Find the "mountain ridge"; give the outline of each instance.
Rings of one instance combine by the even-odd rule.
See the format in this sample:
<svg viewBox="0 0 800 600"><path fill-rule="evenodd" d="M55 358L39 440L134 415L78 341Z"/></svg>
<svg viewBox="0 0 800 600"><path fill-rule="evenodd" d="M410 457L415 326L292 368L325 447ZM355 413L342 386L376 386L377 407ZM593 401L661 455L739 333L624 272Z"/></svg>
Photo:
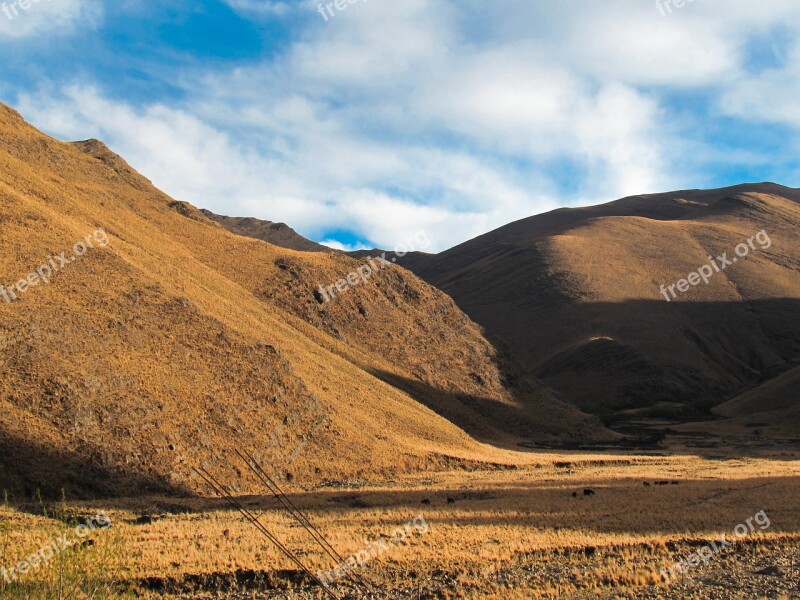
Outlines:
<svg viewBox="0 0 800 600"><path fill-rule="evenodd" d="M293 250L312 252L334 252L335 250L307 239L299 234L285 223L277 223L250 217L234 217L218 215L206 209L201 209L202 214L231 232L236 234L261 240L274 245Z"/></svg>
<svg viewBox="0 0 800 600"><path fill-rule="evenodd" d="M791 228L782 227L784 253L769 255L769 264L757 256L758 231L766 236L773 223L800 223L796 205L800 203L800 190L770 182L742 184L709 190L696 189L631 196L596 206L561 209L515 221L436 255L413 251L395 261L454 297L458 305L483 327L492 343L523 366L522 370L543 381L576 406L613 422L616 415L670 405L676 418L707 418L712 407L747 389L768 370L793 360L799 351L798 309L792 303L767 302L800 297L794 237ZM736 246L750 239L753 264L745 267L747 278L741 285L758 293L749 302L732 283L735 272L715 271L718 255L734 255ZM591 289L607 268L576 242L575 232L594 231L590 244L607 246L603 256L617 257L617 274L605 277L605 288ZM709 277L709 285L688 290L701 295L693 307L691 295L678 298L675 283L698 267ZM619 336L621 316L637 317L640 330L661 329L656 342ZM767 313L754 320L752 302L763 296L764 311L777 310L789 323L790 344L782 343L780 327ZM543 323L551 323L536 353L531 354L527 336L520 340L520 332ZM717 310L748 323L732 340L721 320L708 317ZM638 254L629 246L622 255L618 250L626 237L641 241L644 251ZM684 315L678 318L663 300L682 303ZM582 256L592 269L574 269L574 256ZM362 260L381 251L375 250L349 253Z"/></svg>

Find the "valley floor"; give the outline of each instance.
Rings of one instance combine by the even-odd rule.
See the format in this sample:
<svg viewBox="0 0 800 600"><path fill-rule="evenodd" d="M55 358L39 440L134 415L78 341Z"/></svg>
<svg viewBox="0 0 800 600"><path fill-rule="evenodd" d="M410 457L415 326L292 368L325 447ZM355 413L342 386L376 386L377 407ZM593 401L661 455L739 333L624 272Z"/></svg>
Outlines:
<svg viewBox="0 0 800 600"><path fill-rule="evenodd" d="M474 463L456 465L446 472L424 473L381 482L336 481L304 492L295 481L286 491L344 558L361 552L367 563L357 572L375 587L374 598L800 598L800 466L797 449L787 449L771 458L672 456L570 453L524 454L518 465L477 468ZM8 585L0 575L0 596L12 598L64 597L101 597L124 596L154 598L323 598L321 591L236 512L219 499L147 498L51 506L50 516L80 521L103 510L112 519L112 528L95 530L84 540ZM0 515L0 567L11 567L69 529L57 519L41 517L42 504L5 506ZM335 566L309 540L308 534L279 509L273 497L246 496L241 500L314 571ZM667 582L659 573L723 536L731 545L721 544L697 566ZM340 580L332 587L339 597L359 597ZM390 540L405 523L413 523L400 544ZM62 591L75 587L71 596Z"/></svg>

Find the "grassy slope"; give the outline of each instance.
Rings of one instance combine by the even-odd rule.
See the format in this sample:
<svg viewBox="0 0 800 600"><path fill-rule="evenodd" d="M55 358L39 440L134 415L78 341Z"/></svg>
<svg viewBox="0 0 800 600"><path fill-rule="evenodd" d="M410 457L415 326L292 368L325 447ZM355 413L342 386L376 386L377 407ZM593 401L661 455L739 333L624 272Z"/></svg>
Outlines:
<svg viewBox="0 0 800 600"><path fill-rule="evenodd" d="M491 334L507 342L527 368L582 408L600 413L661 402L697 403L716 402L757 379L762 372L800 355L800 258L797 253L800 224L800 192L773 183L707 191L688 191L630 198L591 208L565 209L513 223L427 260L413 270L454 297L460 307ZM766 228L773 242L772 248L753 252L722 273L669 304L659 293L659 285L674 283L724 251L733 256L736 245Z"/></svg>
<svg viewBox="0 0 800 600"><path fill-rule="evenodd" d="M331 249L306 239L285 224L261 220L249 217L230 217L215 214L207 210L202 210L203 215L235 234L247 236L264 241L277 246L294 250L316 252L330 252Z"/></svg>
<svg viewBox="0 0 800 600"><path fill-rule="evenodd" d="M503 455L477 443L461 429L384 380L398 384L478 436L501 443L583 423L587 434L598 430L581 415L536 390L520 402L505 391L493 349L450 299L410 274L392 267L365 288L352 291L332 305L320 306L312 294L316 284L336 281L360 263L336 254L303 254L231 234L211 223L191 206L174 203L99 143L64 144L35 131L11 110L0 106L0 281L8 286L100 226L111 236L109 246L93 250L12 304L0 302L0 328L10 333L0 390L0 486L30 494L36 486L51 492L65 486L71 495L198 490L190 468L196 464L228 466L233 448L246 447L303 481L383 474L438 466L443 455L494 461ZM511 419L518 426L511 436L504 430ZM539 420L542 406L552 410Z"/></svg>

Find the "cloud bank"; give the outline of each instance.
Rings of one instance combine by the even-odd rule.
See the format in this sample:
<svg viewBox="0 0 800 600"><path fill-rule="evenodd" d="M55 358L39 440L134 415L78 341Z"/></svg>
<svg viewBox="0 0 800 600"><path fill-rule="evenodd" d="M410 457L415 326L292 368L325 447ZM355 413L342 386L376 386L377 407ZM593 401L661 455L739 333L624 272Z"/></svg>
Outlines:
<svg viewBox="0 0 800 600"><path fill-rule="evenodd" d="M800 112L794 99L800 84L798 39L800 8L796 2L697 1L662 17L655 4L608 0L602 3L496 0L489 6L479 0L373 0L353 4L326 22L317 12L317 3L226 1L238 15L266 29L288 18L298 23L287 41L258 58L220 66L188 63L164 73L181 94L136 103L86 77L17 93L15 105L29 120L62 139L100 137L169 194L219 213L284 221L309 237L344 247L360 241L388 248L423 229L439 251L508 222L561 206L601 202L627 195L716 182L712 171L760 161L745 144L728 152L709 130L708 123L734 122L742 131L764 122L793 127L800 125ZM83 2L61 2L63 15L79 14ZM761 41L775 37L783 42L765 53Z"/></svg>

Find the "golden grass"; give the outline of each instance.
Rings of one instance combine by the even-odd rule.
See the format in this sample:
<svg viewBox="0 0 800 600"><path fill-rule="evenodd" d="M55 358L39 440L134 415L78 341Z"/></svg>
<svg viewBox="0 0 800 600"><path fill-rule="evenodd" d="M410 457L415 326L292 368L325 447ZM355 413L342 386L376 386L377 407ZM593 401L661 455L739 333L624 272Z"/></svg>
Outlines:
<svg viewBox="0 0 800 600"><path fill-rule="evenodd" d="M517 470L465 471L409 475L386 482L341 489L289 490L291 496L344 557L349 556L422 512L431 529L370 562L362 573L381 587L412 595L411 589L438 586L437 597L468 598L548 598L557 594L586 593L663 588L667 598L671 587L661 582L657 570L692 552L692 543L731 533L735 526L762 509L770 516L771 527L747 537L764 545L763 552L800 541L800 518L795 503L800 465L793 460L742 460L712 461L689 457L594 457L586 461L577 455L534 455L537 464L521 465ZM125 583L133 587L143 578L184 580L186 576L247 571L273 573L294 567L238 514L218 499L149 498L76 505L82 511L108 509L121 550L115 557L113 567ZM276 509L272 498L244 497L245 504L264 514L261 520L313 569L333 567L288 516ZM6 509L2 517L12 519L16 532L10 537L9 556L21 556L35 548L52 526L48 521ZM160 514L165 517L143 526L133 523L142 514ZM678 485L645 487L643 481L676 480ZM278 581L277 589L294 587L291 581ZM582 496L585 486L597 492L592 496Z"/></svg>

